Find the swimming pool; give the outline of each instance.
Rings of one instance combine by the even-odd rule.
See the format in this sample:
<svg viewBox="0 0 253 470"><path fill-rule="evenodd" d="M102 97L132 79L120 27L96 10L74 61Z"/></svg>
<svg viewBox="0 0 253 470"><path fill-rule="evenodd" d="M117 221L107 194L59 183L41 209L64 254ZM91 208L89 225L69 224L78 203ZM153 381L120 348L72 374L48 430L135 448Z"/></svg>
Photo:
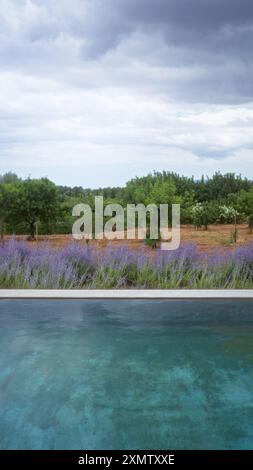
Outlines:
<svg viewBox="0 0 253 470"><path fill-rule="evenodd" d="M253 302L248 300L197 300L155 300L0 300L0 449L222 449L253 449Z"/></svg>

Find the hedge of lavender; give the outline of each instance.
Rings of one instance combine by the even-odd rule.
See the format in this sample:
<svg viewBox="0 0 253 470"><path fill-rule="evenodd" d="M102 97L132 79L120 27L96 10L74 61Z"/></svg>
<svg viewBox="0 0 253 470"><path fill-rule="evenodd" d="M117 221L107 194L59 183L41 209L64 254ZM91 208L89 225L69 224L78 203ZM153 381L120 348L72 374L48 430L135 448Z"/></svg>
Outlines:
<svg viewBox="0 0 253 470"><path fill-rule="evenodd" d="M218 252L204 256L194 244L188 244L173 252L156 251L151 254L144 250L130 250L126 246L116 247L112 245L102 250L90 245L85 246L78 243L73 243L63 248L58 250L46 245L36 247L32 246L27 242L22 242L14 239L0 245L0 288L52 288L56 289L71 288L170 288L253 288L253 245L245 246L224 254Z"/></svg>

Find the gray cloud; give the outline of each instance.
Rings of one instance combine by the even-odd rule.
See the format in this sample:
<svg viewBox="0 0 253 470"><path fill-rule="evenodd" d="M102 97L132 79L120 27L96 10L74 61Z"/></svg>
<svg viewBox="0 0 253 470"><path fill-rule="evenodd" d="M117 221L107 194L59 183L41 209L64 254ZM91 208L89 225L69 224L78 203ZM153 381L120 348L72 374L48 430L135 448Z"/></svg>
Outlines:
<svg viewBox="0 0 253 470"><path fill-rule="evenodd" d="M2 0L2 12L0 16L0 58L2 65L28 67L37 64L38 68L52 69L64 63L70 64L79 58L81 64L85 68L89 62L101 62L115 54L114 67L117 71L108 76L106 65L101 84L114 82L116 86L125 85L124 74L132 86L139 86L138 73L134 70L131 62L139 61L151 68L151 76L142 77L143 87L152 88L180 100L220 103L235 103L251 101L253 96L252 61L253 31L253 4L251 0L109 0L74 0L70 3L65 0L23 0L8 2ZM152 75L152 70L156 65L168 71L156 79ZM177 74L169 70L177 68ZM99 80L95 80L95 84L99 85Z"/></svg>
<svg viewBox="0 0 253 470"><path fill-rule="evenodd" d="M252 46L253 30L253 5L251 0L137 0L106 0L94 0L94 8L90 10L88 32L92 37L92 43L105 52L128 34L138 30L150 35L159 32L163 35L168 46L185 47L189 49L194 45L197 50L205 50L207 54L214 51L218 55L225 53L232 52L236 54L245 55L249 58ZM82 34L84 30L78 31Z"/></svg>
<svg viewBox="0 0 253 470"><path fill-rule="evenodd" d="M70 0L0 0L0 117L1 121L0 160L7 170L9 161L30 174L29 165L41 172L51 167L52 157L68 169L68 157L71 153L71 164L79 169L89 167L90 159L105 172L105 165L124 164L129 160L127 180L135 172L145 173L155 168L168 168L183 172L209 172L213 163L222 165L213 169L231 168L241 170L240 165L253 174L252 152L253 144L252 130L253 114L253 60L252 56L253 36L253 2L249 0ZM36 148L37 159L32 157ZM66 179L70 175L66 169Z"/></svg>
<svg viewBox="0 0 253 470"><path fill-rule="evenodd" d="M143 33L143 38L160 36L160 45L154 39L154 44L149 43L150 49L146 53L146 59L149 64L159 56L159 48L165 51L158 61L163 68L175 67L179 69L183 67L195 70L199 67L199 73L178 82L178 77L174 82L168 78L167 92L177 99L185 99L197 101L218 102L240 102L251 101L253 94L253 86L252 73L253 64L252 57L253 35L253 4L251 0L137 0L109 0L108 2L98 1L92 14L98 15L91 21L92 26L90 31L93 38L90 49L84 47L84 56L90 57L108 53L112 49L129 35L138 32ZM164 85L161 90L166 91Z"/></svg>

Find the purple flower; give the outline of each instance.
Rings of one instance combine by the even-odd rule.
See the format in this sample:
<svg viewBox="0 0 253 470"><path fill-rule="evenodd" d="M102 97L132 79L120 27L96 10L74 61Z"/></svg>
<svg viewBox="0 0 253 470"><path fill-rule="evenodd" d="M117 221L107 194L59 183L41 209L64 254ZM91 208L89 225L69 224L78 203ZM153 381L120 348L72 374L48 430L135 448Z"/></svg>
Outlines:
<svg viewBox="0 0 253 470"><path fill-rule="evenodd" d="M13 238L9 241L0 245L0 287L15 288L123 288L131 287L141 288L180 288L189 287L202 288L207 287L220 288L224 287L253 288L253 244L237 248L236 250L224 253L217 251L210 253L201 253L195 244L190 243L185 244L175 251L148 251L144 247L134 251L126 245L109 244L106 248L99 249L93 245L85 245L78 242L74 242L58 250L52 248L48 243L35 247L26 242L21 242Z"/></svg>

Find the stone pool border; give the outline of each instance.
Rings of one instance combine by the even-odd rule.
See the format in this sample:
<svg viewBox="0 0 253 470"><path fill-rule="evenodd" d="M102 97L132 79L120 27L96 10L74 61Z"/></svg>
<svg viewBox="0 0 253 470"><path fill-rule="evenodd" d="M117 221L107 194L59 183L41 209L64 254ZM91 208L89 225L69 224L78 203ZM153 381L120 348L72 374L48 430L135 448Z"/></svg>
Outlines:
<svg viewBox="0 0 253 470"><path fill-rule="evenodd" d="M253 289L238 290L222 289L218 290L214 289L207 290L205 289L201 290L197 289L163 290L158 289L154 290L150 289L143 289L113 290L107 289L103 290L99 289L95 290L90 289L84 290L50 290L46 289L44 290L38 289L34 290L26 289L0 289L0 299L242 299L253 299Z"/></svg>

